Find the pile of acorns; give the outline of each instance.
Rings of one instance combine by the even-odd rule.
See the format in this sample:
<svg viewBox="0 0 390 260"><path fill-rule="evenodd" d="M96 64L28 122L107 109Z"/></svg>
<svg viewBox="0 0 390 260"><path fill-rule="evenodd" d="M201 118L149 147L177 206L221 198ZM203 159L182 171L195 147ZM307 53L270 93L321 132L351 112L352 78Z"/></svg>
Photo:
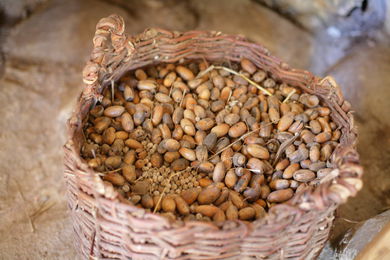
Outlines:
<svg viewBox="0 0 390 260"><path fill-rule="evenodd" d="M249 221L262 217L269 208L292 198L295 193L307 185L316 185L333 170L329 159L338 142L341 132L330 118L330 109L321 105L318 96L307 94L282 82L277 82L264 71L257 68L248 59L243 59L240 64L220 64L208 65L205 61L177 64L161 64L130 72L114 85L105 89L102 101L92 108L85 123L84 132L86 139L81 152L82 156L94 170L100 173L104 181L111 183L122 196L138 207L161 214L171 219L218 221L239 219Z"/></svg>

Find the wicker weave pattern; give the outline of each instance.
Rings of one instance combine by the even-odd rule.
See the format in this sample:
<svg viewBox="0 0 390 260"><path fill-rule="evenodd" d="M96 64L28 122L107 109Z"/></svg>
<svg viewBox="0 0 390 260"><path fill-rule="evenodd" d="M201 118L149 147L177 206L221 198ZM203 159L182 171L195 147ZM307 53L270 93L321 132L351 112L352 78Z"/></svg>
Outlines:
<svg viewBox="0 0 390 260"><path fill-rule="evenodd" d="M69 141L65 144L65 175L68 191L68 200L76 236L75 241L76 247L84 258L99 259L115 258L126 259L233 259L241 258L270 259L312 259L319 253L328 237L336 207L360 190L362 170L355 147L356 135L353 118L349 111L350 105L343 97L339 87L331 77L321 79L306 71L293 69L273 56L262 46L249 42L243 37L227 35L216 32L193 31L184 33L170 32L159 29L150 29L135 37L129 37L124 32L124 23L122 18L114 14L99 21L93 41L94 47L91 58L83 72L84 90L80 97L77 107L68 122ZM333 178L315 188L309 187L284 204L273 207L265 218L248 224L238 221L226 221L221 227L213 223L193 222L170 222L161 216L152 214L131 205L118 194L111 185L104 184L96 173L91 170L80 156L80 147L82 143L82 122L89 110L101 97L102 90L120 77L126 71L152 64L164 62L175 62L183 58L223 61L238 61L245 56L262 69L271 72L274 78L300 88L309 93L315 93L331 108L333 120L340 126L342 131L341 144L332 155L332 160L337 167L332 173Z"/></svg>

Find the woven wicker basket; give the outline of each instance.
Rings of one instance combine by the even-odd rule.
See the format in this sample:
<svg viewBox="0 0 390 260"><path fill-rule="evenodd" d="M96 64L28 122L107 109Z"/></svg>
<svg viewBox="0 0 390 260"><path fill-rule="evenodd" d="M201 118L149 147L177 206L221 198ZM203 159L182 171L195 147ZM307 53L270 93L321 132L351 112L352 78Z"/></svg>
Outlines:
<svg viewBox="0 0 390 260"><path fill-rule="evenodd" d="M339 88L332 78L328 77L321 79L306 71L293 69L270 54L266 49L239 36L225 35L217 32L192 31L184 33L171 32L159 29L150 29L135 37L126 36L123 19L115 14L99 21L93 41L94 47L90 60L83 72L84 90L81 94L74 112L68 123L69 138L65 146L65 177L68 193L68 198L75 234L76 247L83 258L100 259L233 259L241 258L272 259L311 259L316 257L327 240L337 206L356 194L362 187L362 170L355 147L356 139L356 131L349 103L345 101ZM193 221L185 222L180 221L172 222L156 214L147 213L142 209L132 206L117 193L113 187L103 182L97 173L92 170L80 156L83 122L89 110L101 97L102 90L121 77L124 72L148 65L167 62L172 63L184 59L204 59L212 61L239 61L243 57L247 58L260 68L271 73L276 80L280 80L319 96L332 111L331 115L342 131L341 143L332 154L332 161L337 168L332 171L330 178L316 187L308 187L286 203L272 207L266 217L248 224L240 221L227 221L218 226L213 223L197 222Z"/></svg>

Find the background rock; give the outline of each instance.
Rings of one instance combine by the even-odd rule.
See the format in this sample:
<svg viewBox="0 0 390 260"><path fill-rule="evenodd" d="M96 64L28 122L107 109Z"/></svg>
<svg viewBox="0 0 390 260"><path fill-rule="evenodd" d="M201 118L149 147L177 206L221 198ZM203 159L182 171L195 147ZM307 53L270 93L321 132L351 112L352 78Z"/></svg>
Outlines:
<svg viewBox="0 0 390 260"><path fill-rule="evenodd" d="M352 103L355 111L355 118L358 126L359 134L359 138L358 149L365 172L363 176L364 186L355 198L350 199L347 204L342 205L339 209L339 215L342 217L336 221L336 229L332 236L336 237L344 232L346 228L351 227L351 223L342 219L345 218L348 220L359 221L372 217L387 208L390 204L390 134L388 130L390 127L390 108L389 104L390 94L389 90L390 82L390 77L388 73L390 70L390 50L389 45L378 44L374 45L361 44L355 47L351 52L350 56L344 58L338 65L331 69L330 75L333 75L342 88L346 98Z"/></svg>
<svg viewBox="0 0 390 260"><path fill-rule="evenodd" d="M390 34L390 4L387 4L386 7L386 11L385 26L386 31L388 34L389 36Z"/></svg>
<svg viewBox="0 0 390 260"><path fill-rule="evenodd" d="M75 95L79 90L80 80L77 69L62 66L58 64L47 64L43 65L10 61L7 65L4 77L0 81L1 90L0 95L1 108L0 112L2 119L0 123L1 132L0 141L2 148L0 152L0 159L2 163L0 167L0 213L1 217L0 226L1 239L0 244L1 259L69 259L74 258L74 251L68 249L73 247L70 220L67 215L66 201L64 188L61 175L62 169L62 160L61 147L65 140L64 135L65 131L64 124L70 108L66 105L69 101L69 96Z"/></svg>
<svg viewBox="0 0 390 260"><path fill-rule="evenodd" d="M386 2L385 0L338 0L330 1L314 0L310 1L294 0L255 0L258 2L283 14L303 28L310 31L314 32L334 26L335 27L339 27L346 33L364 33L373 28L377 27L383 20L385 13L383 8Z"/></svg>
<svg viewBox="0 0 390 260"><path fill-rule="evenodd" d="M223 5L218 0L200 1L193 0L193 6L199 16L199 24L198 29L209 30L215 30L233 34L239 34L247 36L252 40L262 44L271 51L273 55L277 56L296 68L308 69L310 65L313 43L311 35L293 25L286 19L266 8L247 0L241 1L224 1Z"/></svg>
<svg viewBox="0 0 390 260"><path fill-rule="evenodd" d="M386 8L390 4L385 0L339 0L331 1L315 0L311 1L293 0L255 0L258 2L273 9L289 18L292 22L310 33L315 39L316 44L314 44L313 55L310 68L311 71L322 76L326 74L328 68L334 66L340 59L349 54L351 47L360 41L370 38L376 38L378 33L380 34L386 15Z"/></svg>
<svg viewBox="0 0 390 260"><path fill-rule="evenodd" d="M12 59L32 60L43 63L50 62L65 63L74 66L82 67L91 51L92 40L95 30L96 24L100 19L113 13L117 13L125 18L127 24L131 24L132 22L126 11L115 6L107 4L103 2L90 0L79 1L73 0L68 1L52 0L26 20L14 27L7 38L4 49L5 54Z"/></svg>
<svg viewBox="0 0 390 260"><path fill-rule="evenodd" d="M36 8L49 1L47 0L17 0L19 1L11 0L2 0L0 3L0 9L3 16L3 22L10 23L14 23L22 19L24 19L28 17ZM6 17L7 21L4 21Z"/></svg>
<svg viewBox="0 0 390 260"><path fill-rule="evenodd" d="M384 212L367 220L357 223L350 229L345 232L340 240L339 244L337 246L336 250L332 250L329 242L324 249L319 257L319 260L335 259L346 260L355 259L359 259L366 260L359 253L367 246L376 242L378 242L373 240L383 231L386 232L385 228L389 226L390 222L390 209ZM388 248L388 241L385 241L382 245L382 247L377 249L382 256L383 257L376 256L369 254L371 259L387 259L390 254ZM360 258L356 258L359 254ZM385 238L383 235L383 239Z"/></svg>

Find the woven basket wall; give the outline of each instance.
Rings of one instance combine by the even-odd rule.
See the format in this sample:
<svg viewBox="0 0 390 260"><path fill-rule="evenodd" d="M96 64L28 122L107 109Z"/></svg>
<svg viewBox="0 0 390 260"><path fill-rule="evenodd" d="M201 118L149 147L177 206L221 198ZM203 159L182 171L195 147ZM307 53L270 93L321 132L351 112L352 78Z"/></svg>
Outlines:
<svg viewBox="0 0 390 260"><path fill-rule="evenodd" d="M337 206L346 201L348 197L355 195L362 185L361 179L362 171L357 153L355 149L356 135L353 118L350 112L350 104L344 100L340 89L331 77L319 78L306 71L292 69L286 64L271 55L266 49L239 36L225 35L217 32L192 31L184 33L171 32L159 29L150 29L134 37L126 36L123 19L115 14L99 21L93 41L94 47L91 57L83 72L84 90L81 94L73 114L68 123L68 140L64 147L65 153L65 177L68 193L68 200L74 228L76 248L84 259L249 259L311 259L316 257L327 240ZM79 155L83 140L82 129L85 116L101 97L102 90L121 77L124 72L148 65L160 63L173 63L183 59L205 59L211 61L239 61L243 57L247 58L260 68L271 73L274 78L319 96L332 111L331 115L342 131L341 143L332 156L332 161L337 168L331 172L331 178L316 187L308 187L286 203L272 207L266 217L248 224L240 221L227 221L218 226L214 223L169 221L161 216L146 212L129 204L114 190L113 186L104 183Z"/></svg>

